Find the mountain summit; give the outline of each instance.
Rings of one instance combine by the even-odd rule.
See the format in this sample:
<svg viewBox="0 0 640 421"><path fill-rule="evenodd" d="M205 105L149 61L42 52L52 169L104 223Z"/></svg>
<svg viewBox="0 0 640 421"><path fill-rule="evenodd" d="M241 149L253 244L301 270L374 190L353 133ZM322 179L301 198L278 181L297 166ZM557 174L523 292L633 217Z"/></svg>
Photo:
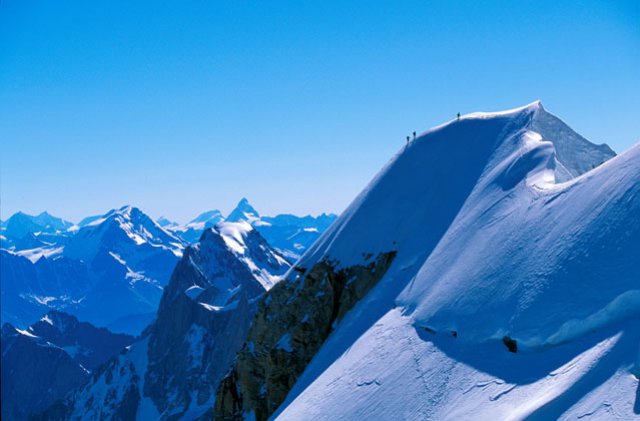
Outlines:
<svg viewBox="0 0 640 421"><path fill-rule="evenodd" d="M640 146L616 157L608 146L591 144L536 102L518 109L495 113L474 113L429 130L403 147L273 289L261 304L233 369L218 388L215 415L222 418L249 414L257 419L357 419L361 418L392 419L557 419L611 413L630 419L637 413L640 329L639 266L635 264L640 251Z"/></svg>
<svg viewBox="0 0 640 421"><path fill-rule="evenodd" d="M253 207L246 198L242 198L235 208L229 215L226 219L226 221L231 222L236 222L243 221L252 222L252 221L260 218L259 214Z"/></svg>

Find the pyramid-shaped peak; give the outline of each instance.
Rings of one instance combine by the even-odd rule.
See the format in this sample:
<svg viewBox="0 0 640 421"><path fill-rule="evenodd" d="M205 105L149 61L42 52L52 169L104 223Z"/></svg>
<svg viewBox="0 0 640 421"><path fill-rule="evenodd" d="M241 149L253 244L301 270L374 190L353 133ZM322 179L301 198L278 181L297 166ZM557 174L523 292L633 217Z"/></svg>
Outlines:
<svg viewBox="0 0 640 421"><path fill-rule="evenodd" d="M261 218L259 214L253 207L246 198L242 198L239 202L236 207L229 215L226 220L230 222L246 221L250 221Z"/></svg>

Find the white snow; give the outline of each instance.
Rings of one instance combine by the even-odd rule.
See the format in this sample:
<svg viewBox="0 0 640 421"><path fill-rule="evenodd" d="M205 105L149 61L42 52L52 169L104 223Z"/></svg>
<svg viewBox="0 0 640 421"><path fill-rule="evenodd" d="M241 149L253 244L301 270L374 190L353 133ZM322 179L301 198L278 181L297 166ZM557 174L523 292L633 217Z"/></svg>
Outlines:
<svg viewBox="0 0 640 421"><path fill-rule="evenodd" d="M186 290L185 289L185 294L190 298L194 300L202 293L205 289L197 285L193 285Z"/></svg>
<svg viewBox="0 0 640 421"><path fill-rule="evenodd" d="M245 253L246 247L244 240L248 232L252 230L251 225L245 221L241 221L239 222L219 224L218 230L228 247L236 253L242 255Z"/></svg>
<svg viewBox="0 0 640 421"><path fill-rule="evenodd" d="M216 311L214 312L220 311L225 307L221 306L215 306L207 303L201 302L199 302L200 305L209 311Z"/></svg>
<svg viewBox="0 0 640 421"><path fill-rule="evenodd" d="M43 257L48 258L53 257L59 255L63 252L64 247L41 247L32 249L16 251L14 253L21 256L28 258L32 263L36 263L39 259Z"/></svg>
<svg viewBox="0 0 640 421"><path fill-rule="evenodd" d="M19 334L30 337L31 338L38 338L38 336L34 335L29 332L28 331L16 328L15 329Z"/></svg>
<svg viewBox="0 0 640 421"><path fill-rule="evenodd" d="M363 263L368 253L398 251L394 262L378 285L340 322L291 391L274 418L286 419L553 419L583 416L633 418L640 404L636 401L640 335L639 266L640 234L640 145L599 165L612 155L606 147L591 145L536 103L501 113L474 113L435 128L403 147L301 259L298 265L307 268L324 259L338 262L340 267ZM518 353L509 352L503 342L505 336L517 342ZM296 282L296 274L290 271L287 282Z"/></svg>
<svg viewBox="0 0 640 421"><path fill-rule="evenodd" d="M109 251L109 254L120 263L125 266L127 266L127 264L125 260L123 259L117 254L113 252Z"/></svg>
<svg viewBox="0 0 640 421"><path fill-rule="evenodd" d="M42 296L30 295L30 297L40 304L44 305L48 305L49 303L54 301L58 299L58 298L50 296Z"/></svg>
<svg viewBox="0 0 640 421"><path fill-rule="evenodd" d="M237 257L241 261L247 266L256 278L267 291L281 280L282 276L273 273L272 268L259 264L252 256L246 242L247 236L255 229L247 221L241 220L237 222L222 222L217 225L216 229L223 239L226 245ZM262 250L269 256L260 256L263 258L272 258L281 266L291 266L281 256L269 250Z"/></svg>

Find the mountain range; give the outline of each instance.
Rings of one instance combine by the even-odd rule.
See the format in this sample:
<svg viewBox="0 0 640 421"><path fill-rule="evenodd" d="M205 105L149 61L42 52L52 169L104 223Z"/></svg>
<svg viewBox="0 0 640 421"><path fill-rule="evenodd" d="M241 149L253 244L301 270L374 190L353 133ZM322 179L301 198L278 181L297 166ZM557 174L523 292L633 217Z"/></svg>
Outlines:
<svg viewBox="0 0 640 421"><path fill-rule="evenodd" d="M46 325L60 313L51 313L30 328L3 327L3 372L21 364L5 362L4 336L67 353L50 366L71 373L39 403L33 419L51 420L88 419L188 420L203 419L289 420L370 419L636 419L640 414L640 218L640 144L617 156L606 144L594 145L538 103L502 112L469 114L426 131L402 147L335 221L329 216L302 218L289 215L262 217L244 198L226 218L218 212L207 212L183 227L163 218L156 222L130 206L82 222L66 241L32 251L14 247L2 253L3 301L8 278L12 297L26 297L7 315L16 318L34 300L43 308L61 303L78 312L99 291L100 277L88 288L83 273L120 273L128 286L117 293L138 300L138 308L156 290L161 296L147 326L118 353L82 375L83 364L68 343L81 344L76 333L66 342L55 342ZM60 275L53 284L69 289L69 298L52 295L37 274L59 259ZM37 367L21 376L30 382L41 371L51 380L46 367ZM14 399L35 399L27 389ZM29 350L37 361L52 359ZM177 262L167 273L169 256Z"/></svg>
<svg viewBox="0 0 640 421"><path fill-rule="evenodd" d="M18 213L2 223L0 256L2 280L2 320L23 329L37 320L50 309L65 311L98 326L105 326L115 331L137 335L150 324L156 312L163 290L186 246L198 240L205 230L225 220L219 211L205 212L184 226L163 219L158 223L136 207L125 206L102 215L86 217L76 225L45 213L35 216ZM318 218L287 215L261 218L246 199L242 199L230 216L232 221L247 221L260 228L281 254L292 261L319 236L336 216L322 214Z"/></svg>
<svg viewBox="0 0 640 421"><path fill-rule="evenodd" d="M213 404L218 384L230 367L237 352L244 341L259 300L292 265L279 252L272 248L248 222L242 220L238 222L223 222L204 231L199 242L187 247L164 292L155 321L133 345L94 374L88 382L42 415L43 419L190 419L212 416Z"/></svg>
<svg viewBox="0 0 640 421"><path fill-rule="evenodd" d="M114 334L103 328L97 328L88 323L80 322L73 316L56 311L50 311L40 320L24 330L18 329L7 323L2 328L2 419L23 419L48 407L74 389L85 383L93 371L133 342L134 338L128 335Z"/></svg>
<svg viewBox="0 0 640 421"><path fill-rule="evenodd" d="M640 146L617 156L605 145L593 145L537 103L500 113L474 113L429 130L402 148L262 302L233 368L219 386L214 413L218 419L519 419L634 419L640 414L639 380L640 374L640 267L636 264L640 251Z"/></svg>

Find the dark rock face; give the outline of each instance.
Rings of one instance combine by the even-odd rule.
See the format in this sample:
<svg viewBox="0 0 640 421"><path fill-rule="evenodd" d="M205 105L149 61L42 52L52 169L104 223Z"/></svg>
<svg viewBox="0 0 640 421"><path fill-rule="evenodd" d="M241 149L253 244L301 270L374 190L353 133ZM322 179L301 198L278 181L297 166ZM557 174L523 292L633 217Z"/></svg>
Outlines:
<svg viewBox="0 0 640 421"><path fill-rule="evenodd" d="M176 268L171 281L163 297L156 322L152 329L149 345L149 366L145 377L144 394L152 399L159 412L172 414L168 419L176 419L185 415L186 408L212 406L217 386L231 365L236 354L244 342L249 327L257 308L257 301L266 291L255 276L254 270L229 250L222 236L210 229L204 233L198 246L188 248L183 258ZM244 257L249 258L258 267L267 269L270 273L281 274L290 266L277 261L273 252L256 231L250 230L243 239L245 246ZM197 295L189 296L184 292L195 285L202 289Z"/></svg>
<svg viewBox="0 0 640 421"><path fill-rule="evenodd" d="M98 370L84 387L69 395L65 402L51 408L43 415L43 419L155 419L159 417L165 420L211 418L217 387L245 341L247 332L257 309L257 303L266 291L263 283L284 274L290 266L278 253L271 249L262 237L246 223L226 226L233 235L222 234L212 229L205 231L199 243L187 248L177 266L163 295L156 320L132 346Z"/></svg>
<svg viewBox="0 0 640 421"><path fill-rule="evenodd" d="M2 419L13 420L27 419L30 414L41 411L57 400L62 398L73 389L82 385L89 379L90 371L98 367L133 341L131 336L114 334L103 328L97 328L87 323L80 322L73 316L52 310L41 320L22 332L7 323L2 329Z"/></svg>
<svg viewBox="0 0 640 421"><path fill-rule="evenodd" d="M0 250L1 317L3 322L9 323L20 328L25 328L33 322L37 320L52 307L65 311L74 308L77 300L87 295L92 285L86 265L80 262L60 256L50 259L42 257L34 263L25 257L14 254L5 250Z"/></svg>
<svg viewBox="0 0 640 421"><path fill-rule="evenodd" d="M5 324L2 331L2 420L24 420L33 412L41 410L63 396L69 391L85 382L90 375L62 349L39 342L26 334L19 332L10 325Z"/></svg>
<svg viewBox="0 0 640 421"><path fill-rule="evenodd" d="M86 322L81 322L76 318L68 314L56 311L50 311L44 318L30 327L29 332L67 351L72 357L76 361L88 370L92 371L133 342L135 337L125 334L115 334L104 328L98 328Z"/></svg>
<svg viewBox="0 0 640 421"><path fill-rule="evenodd" d="M199 407L213 400L215 389L210 385L217 385L229 367L235 354L241 347L256 307L256 299L264 293L264 289L253 277L250 271L224 247L220 236L206 234L198 249L191 248L185 253L185 257L176 268L172 281L163 298L156 322L152 329L149 345L149 366L145 378L144 393L151 398L160 412L172 412L176 415L168 418L179 418L192 403ZM213 279L231 274L230 279L237 291L231 299L235 304L216 310L209 309L200 303L214 302L219 295L224 293ZM205 288L195 300L185 295L184 291L193 284ZM210 272L206 270L210 261L217 262Z"/></svg>
<svg viewBox="0 0 640 421"><path fill-rule="evenodd" d="M394 259L396 252L380 253L370 264L337 269L335 263L324 261L318 263L296 280L284 281L276 285L260 303L258 311L249 332L247 340L238 355L236 364L219 386L216 399L215 410L215 419L237 419L252 411L258 420L265 420L278 408L308 364L332 331L335 322L339 322L350 309L382 278Z"/></svg>

